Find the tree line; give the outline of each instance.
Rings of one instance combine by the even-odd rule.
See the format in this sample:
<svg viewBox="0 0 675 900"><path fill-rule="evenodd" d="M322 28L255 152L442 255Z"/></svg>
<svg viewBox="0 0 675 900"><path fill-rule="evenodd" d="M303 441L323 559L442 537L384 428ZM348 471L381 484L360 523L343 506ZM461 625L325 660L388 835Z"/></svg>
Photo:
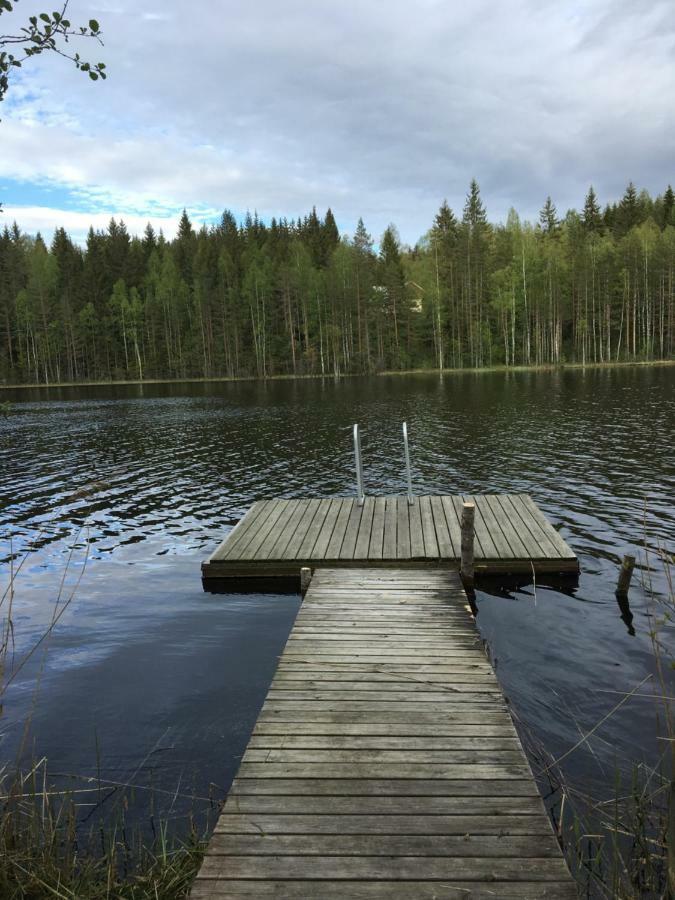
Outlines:
<svg viewBox="0 0 675 900"><path fill-rule="evenodd" d="M353 236L341 236L330 208L322 219L314 209L304 219L263 221L255 214L239 224L228 210L217 225L195 229L184 211L175 240L169 241L148 225L142 237L131 237L122 221L111 220L106 231L90 230L82 248L59 227L48 248L41 236L27 236L15 224L0 233L0 379L9 383L161 378L367 373L396 369L605 362L671 358L673 354L675 277L675 196L670 185L656 200L630 183L620 201L601 207L592 187L581 210L559 217L552 199L547 197L537 223L522 222L513 209L504 224L490 224L477 182L472 182L460 217L444 201L426 235L413 247L403 247L393 224L384 231L377 248L361 219Z"/></svg>

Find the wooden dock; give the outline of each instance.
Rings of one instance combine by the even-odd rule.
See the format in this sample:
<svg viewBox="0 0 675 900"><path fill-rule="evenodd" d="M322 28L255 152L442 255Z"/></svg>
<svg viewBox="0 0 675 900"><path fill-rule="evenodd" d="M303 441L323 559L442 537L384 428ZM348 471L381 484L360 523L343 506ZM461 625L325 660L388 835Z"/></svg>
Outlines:
<svg viewBox="0 0 675 900"><path fill-rule="evenodd" d="M466 900L552 898L570 900L578 895L555 837L499 685L481 644L458 574L447 569L316 569L190 896L195 900L245 896L329 900L352 898L462 898Z"/></svg>
<svg viewBox="0 0 675 900"><path fill-rule="evenodd" d="M362 505L352 498L320 499L273 499L256 502L201 568L205 587L222 579L299 578L300 567L330 566L347 568L355 566L384 567L459 566L461 537L460 524L463 501L475 501L475 569L478 574L505 573L513 574L578 573L579 567L575 554L527 494L493 495L418 496L411 505L405 497L366 497Z"/></svg>

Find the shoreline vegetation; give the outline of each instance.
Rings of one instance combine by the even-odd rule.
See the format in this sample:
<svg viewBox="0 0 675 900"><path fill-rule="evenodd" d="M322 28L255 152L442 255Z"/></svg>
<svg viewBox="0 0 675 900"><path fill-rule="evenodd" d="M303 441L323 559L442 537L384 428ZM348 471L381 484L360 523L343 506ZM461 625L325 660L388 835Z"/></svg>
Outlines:
<svg viewBox="0 0 675 900"><path fill-rule="evenodd" d="M185 384L271 382L284 381L327 380L359 378L373 378L420 375L479 375L521 373L550 373L569 370L600 370L634 368L658 368L675 366L675 359L656 359L650 360L607 362L562 362L555 364L540 364L507 366L503 365L486 366L478 368L469 367L423 368L414 368L398 370L386 370L373 373L342 373L337 376L330 374L282 374L263 376L254 375L171 378L120 379L81 381L10 383L0 383L0 390L54 389L73 388Z"/></svg>
<svg viewBox="0 0 675 900"><path fill-rule="evenodd" d="M504 222L490 222L477 182L472 180L461 213L442 203L426 232L412 247L403 243L393 223L374 239L360 218L352 235L341 232L330 208L320 217L314 207L304 218L263 220L249 213L241 222L227 209L216 223L195 228L184 210L172 241L148 225L142 236L131 236L122 220L111 219L106 230L90 230L82 247L60 227L48 246L42 236L24 234L15 223L0 230L0 380L14 384L228 377L369 374L416 369L452 369L622 362L672 358L675 354L675 193L670 186L656 198L630 184L621 199L602 208L591 187L581 210L559 215L548 197L535 224L522 220L513 208Z"/></svg>

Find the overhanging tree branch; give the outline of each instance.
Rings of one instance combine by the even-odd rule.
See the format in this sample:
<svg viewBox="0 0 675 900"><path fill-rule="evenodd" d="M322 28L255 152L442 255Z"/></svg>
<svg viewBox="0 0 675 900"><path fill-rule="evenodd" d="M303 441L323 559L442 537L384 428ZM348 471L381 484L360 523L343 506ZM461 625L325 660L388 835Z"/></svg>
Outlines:
<svg viewBox="0 0 675 900"><path fill-rule="evenodd" d="M64 1L61 11L44 12L29 18L28 23L13 33L0 35L0 103L4 98L9 88L11 76L28 59L46 52L51 52L67 59L94 81L106 78L105 64L101 62L94 63L83 60L78 52L69 52L70 40L76 38L92 38L102 45L101 29L97 20L91 18L86 26L74 25L67 17L68 0ZM21 0L0 0L0 16L13 12L16 5ZM6 48L20 48L18 52L11 52Z"/></svg>

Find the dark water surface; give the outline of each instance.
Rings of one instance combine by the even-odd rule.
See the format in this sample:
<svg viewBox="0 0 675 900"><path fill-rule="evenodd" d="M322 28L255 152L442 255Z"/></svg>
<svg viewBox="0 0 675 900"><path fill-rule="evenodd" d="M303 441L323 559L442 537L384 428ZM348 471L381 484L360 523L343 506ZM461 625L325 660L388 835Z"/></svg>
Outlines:
<svg viewBox="0 0 675 900"><path fill-rule="evenodd" d="M674 550L675 526L673 447L675 367L502 374L432 375L365 379L104 387L2 392L14 409L0 424L0 548L2 591L10 580L10 554L18 567L12 607L15 668L53 618L62 579L61 604L76 590L50 638L17 673L4 696L0 725L0 764L14 761L30 716L24 755L47 756L52 774L99 775L111 788L126 781L137 786L133 807L141 819L148 813L151 786L155 812L179 818L197 797L222 796L234 774L300 601L296 596L202 594L199 565L255 499L354 494L350 433L352 422L361 422L367 492L404 493L400 422L408 420L416 491L425 492L530 492L580 557L582 571L577 588L565 591L532 584L509 589L494 585L478 593L478 623L516 716L551 755L564 754L653 669L648 594L638 575L630 596L632 623L613 595L621 555L658 542ZM655 740L653 699L635 696L563 762L566 774L596 796L612 795L615 764L626 771L634 760L653 760L664 747ZM655 592L667 590L662 567L650 573Z"/></svg>

